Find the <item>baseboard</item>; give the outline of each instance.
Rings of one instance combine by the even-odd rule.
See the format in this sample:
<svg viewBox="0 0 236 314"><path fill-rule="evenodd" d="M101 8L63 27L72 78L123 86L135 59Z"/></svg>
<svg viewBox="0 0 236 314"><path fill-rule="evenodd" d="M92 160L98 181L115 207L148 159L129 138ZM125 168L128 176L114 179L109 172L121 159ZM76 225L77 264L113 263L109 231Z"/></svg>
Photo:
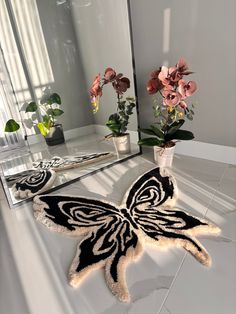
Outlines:
<svg viewBox="0 0 236 314"><path fill-rule="evenodd" d="M73 138L89 135L95 133L100 135L105 136L109 134L109 131L107 127L102 125L95 124L91 124L91 125L86 126L73 129L64 131L64 135L66 140ZM43 138L41 134L34 134L36 135L32 135L28 136L28 141L29 145L31 145L39 143L43 141ZM128 130L127 132L130 134L130 138L131 142L136 144L138 141L138 134L137 132Z"/></svg>
<svg viewBox="0 0 236 314"><path fill-rule="evenodd" d="M183 155L215 161L229 164L236 165L236 147L225 146L221 145L207 143L195 141L182 141L176 144L175 153ZM65 131L64 134L66 140L72 138L89 135L95 133L103 136L108 135L109 131L106 126L95 124L90 125ZM29 146L35 144L42 142L43 138L41 134L33 135L28 137ZM127 130L130 134L131 142L136 144L138 141L138 132Z"/></svg>
<svg viewBox="0 0 236 314"><path fill-rule="evenodd" d="M93 124L87 126L76 128L69 130L64 131L64 134L65 140L82 136L84 136L92 134L95 132L95 127ZM29 145L37 144L43 141L43 136L40 134L34 134L36 135L32 135L28 136L28 141Z"/></svg>
<svg viewBox="0 0 236 314"><path fill-rule="evenodd" d="M195 141L183 141L176 144L176 146L175 153L188 156L210 160L229 164L236 165L236 147L225 146L221 145L207 143Z"/></svg>
<svg viewBox="0 0 236 314"><path fill-rule="evenodd" d="M85 126L65 131L64 134L66 140L69 139L84 136L92 134L95 132L95 128L93 124Z"/></svg>

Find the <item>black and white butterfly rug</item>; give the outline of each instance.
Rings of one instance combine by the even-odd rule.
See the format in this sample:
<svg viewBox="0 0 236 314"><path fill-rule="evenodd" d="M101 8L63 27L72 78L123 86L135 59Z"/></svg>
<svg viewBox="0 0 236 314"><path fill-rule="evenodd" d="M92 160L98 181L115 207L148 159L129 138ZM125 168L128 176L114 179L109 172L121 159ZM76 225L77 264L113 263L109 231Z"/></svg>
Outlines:
<svg viewBox="0 0 236 314"><path fill-rule="evenodd" d="M203 265L210 266L212 260L206 250L194 236L200 234L216 234L221 231L218 227L202 219L193 216L181 210L173 208L177 195L177 188L174 178L167 174L166 169L154 168L141 176L134 182L126 194L120 206L110 202L87 198L61 195L42 195L34 197L34 212L36 219L52 230L73 236L85 236L78 246L77 251L69 271L69 281L72 287L78 287L82 280L92 271L99 268L104 268L105 278L108 286L111 290L121 301L129 302L130 298L125 275L127 265L142 255L145 245L163 246L167 247L172 246L182 247L194 256Z"/></svg>

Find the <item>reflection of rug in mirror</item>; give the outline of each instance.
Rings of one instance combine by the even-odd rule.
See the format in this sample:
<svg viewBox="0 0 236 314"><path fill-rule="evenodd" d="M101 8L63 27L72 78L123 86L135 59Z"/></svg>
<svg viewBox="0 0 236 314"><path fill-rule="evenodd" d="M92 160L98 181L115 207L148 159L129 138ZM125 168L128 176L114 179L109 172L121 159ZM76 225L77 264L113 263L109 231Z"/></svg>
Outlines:
<svg viewBox="0 0 236 314"><path fill-rule="evenodd" d="M93 270L104 267L105 276L108 287L121 301L129 302L130 298L125 276L126 266L141 255L145 244L150 244L158 247L168 247L173 246L182 247L194 256L198 261L207 266L211 265L211 258L205 249L194 236L200 234L217 234L221 230L214 225L178 209L172 208L177 197L177 189L174 179L164 169L156 168L147 172L135 181L126 194L120 206L104 201L80 197L57 195L43 195L34 197L34 212L36 219L52 230L74 236L85 235L84 239L79 243L76 254L69 270L69 280L72 287L77 287L84 278Z"/></svg>
<svg viewBox="0 0 236 314"><path fill-rule="evenodd" d="M52 169L55 171L65 170L78 167L97 162L110 158L114 156L111 152L104 152L100 153L95 153L83 155L67 156L62 157L56 156L55 156L48 160L42 160L33 162L33 167L39 169Z"/></svg>
<svg viewBox="0 0 236 314"><path fill-rule="evenodd" d="M12 192L15 198L25 199L26 198L34 196L47 190L51 187L56 177L56 173L52 170L35 170L27 176L25 176L21 178L14 184L12 188Z"/></svg>
<svg viewBox="0 0 236 314"><path fill-rule="evenodd" d="M19 181L20 179L30 175L35 172L35 169L30 169L28 170L27 170L20 172L9 175L6 175L5 178L6 181L8 186L12 186L15 182Z"/></svg>

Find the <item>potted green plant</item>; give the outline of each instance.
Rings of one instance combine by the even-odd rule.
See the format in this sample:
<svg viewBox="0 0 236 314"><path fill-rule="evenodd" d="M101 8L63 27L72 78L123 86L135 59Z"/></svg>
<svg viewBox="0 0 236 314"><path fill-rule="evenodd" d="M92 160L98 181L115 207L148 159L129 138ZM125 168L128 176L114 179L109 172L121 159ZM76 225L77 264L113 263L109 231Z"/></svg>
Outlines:
<svg viewBox="0 0 236 314"><path fill-rule="evenodd" d="M140 129L141 132L152 136L151 137L143 138L138 142L139 145L150 146L154 146L154 159L157 164L162 167L171 167L172 163L175 146L177 141L182 140L190 140L194 138L193 133L189 131L180 129L184 125L186 118L193 121L194 109L194 105L187 106L186 99L189 97L196 91L197 87L196 83L193 81L186 81L182 78L194 72L189 71L187 64L182 57L174 67L169 67L163 66L151 73L151 78L147 84L147 90L150 95L160 93L161 101L155 98L154 114L155 122L148 128Z"/></svg>
<svg viewBox="0 0 236 314"><path fill-rule="evenodd" d="M102 96L103 88L106 84L111 84L116 93L117 101L117 108L116 112L111 114L107 120L106 125L112 133L105 137L107 138L112 137L116 148L119 153L125 154L130 152L130 135L127 131L127 127L129 122L130 115L133 115L133 110L135 106L135 99L132 97L124 97L124 94L130 86L130 80L126 77L124 77L122 73L116 74L115 70L111 68L107 68L102 79L100 73L96 77L93 82L92 86L89 91L94 114L99 110L99 105L100 97Z"/></svg>
<svg viewBox="0 0 236 314"><path fill-rule="evenodd" d="M24 121L26 127L30 128L36 126L44 137L46 142L50 146L60 144L65 142L63 130L61 124L57 123L57 118L65 112L60 108L61 102L61 97L56 93L52 93L48 87L44 91L41 99L39 105L32 101L26 104L25 113L32 113L32 117ZM15 132L20 128L20 124L13 119L7 121L5 128L5 132ZM38 121L36 117L35 113L42 117L42 121Z"/></svg>

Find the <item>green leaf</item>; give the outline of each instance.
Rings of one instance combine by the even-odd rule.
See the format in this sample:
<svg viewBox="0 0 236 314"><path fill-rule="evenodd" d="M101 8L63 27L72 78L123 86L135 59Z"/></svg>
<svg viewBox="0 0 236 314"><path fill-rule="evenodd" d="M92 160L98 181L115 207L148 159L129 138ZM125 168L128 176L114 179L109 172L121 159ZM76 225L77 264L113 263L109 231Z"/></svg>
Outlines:
<svg viewBox="0 0 236 314"><path fill-rule="evenodd" d="M129 102L135 102L135 98L131 97L126 97L126 100Z"/></svg>
<svg viewBox="0 0 236 314"><path fill-rule="evenodd" d="M178 130L167 139L169 140L175 139L184 140L192 140L194 137L193 133L189 131L185 130Z"/></svg>
<svg viewBox="0 0 236 314"><path fill-rule="evenodd" d="M141 132L145 134L152 135L156 135L154 131L152 129L144 128L140 128L140 132Z"/></svg>
<svg viewBox="0 0 236 314"><path fill-rule="evenodd" d="M20 126L14 119L9 119L11 120L8 120L5 126L5 127L4 131L7 132L14 132L18 130L19 130Z"/></svg>
<svg viewBox="0 0 236 314"><path fill-rule="evenodd" d="M194 115L194 111L191 109L190 111L192 115Z"/></svg>
<svg viewBox="0 0 236 314"><path fill-rule="evenodd" d="M125 118L126 116L125 112L121 111L120 110L119 114L121 118ZM116 121L120 121L118 120L116 119Z"/></svg>
<svg viewBox="0 0 236 314"><path fill-rule="evenodd" d="M193 120L193 116L191 114L187 114L187 118L191 121Z"/></svg>
<svg viewBox="0 0 236 314"><path fill-rule="evenodd" d="M49 123L48 122L50 121L50 117L47 115L45 115L41 118L43 118L43 122Z"/></svg>
<svg viewBox="0 0 236 314"><path fill-rule="evenodd" d="M120 129L120 133L125 133L127 130L127 125L129 124L122 124Z"/></svg>
<svg viewBox="0 0 236 314"><path fill-rule="evenodd" d="M119 134L121 133L120 129L121 131L120 125L111 124L113 125L106 124L109 129L110 129L113 134Z"/></svg>
<svg viewBox="0 0 236 314"><path fill-rule="evenodd" d="M41 122L40 121L37 125L38 128L40 132L44 137L49 133L49 129L46 127L45 123Z"/></svg>
<svg viewBox="0 0 236 314"><path fill-rule="evenodd" d="M121 101L123 102L118 103L118 109L120 110L124 110L125 108L125 101Z"/></svg>
<svg viewBox="0 0 236 314"><path fill-rule="evenodd" d="M129 116L133 114L132 109L129 110L129 108L126 112L127 115Z"/></svg>
<svg viewBox="0 0 236 314"><path fill-rule="evenodd" d="M30 102L27 106L25 110L26 114L28 112L36 112L38 108L37 104L34 102Z"/></svg>
<svg viewBox="0 0 236 314"><path fill-rule="evenodd" d="M160 139L164 139L164 135L162 131L158 128L153 125L150 126L150 127L158 138Z"/></svg>
<svg viewBox="0 0 236 314"><path fill-rule="evenodd" d="M55 108L57 109L53 109L53 116L60 116L65 112L63 110L59 109Z"/></svg>
<svg viewBox="0 0 236 314"><path fill-rule="evenodd" d="M61 104L61 100L60 96L56 93L54 93L50 95L49 99L51 104L55 103L60 105Z"/></svg>
<svg viewBox="0 0 236 314"><path fill-rule="evenodd" d="M37 116L36 113L33 113L31 116L31 120L33 121L37 120Z"/></svg>
<svg viewBox="0 0 236 314"><path fill-rule="evenodd" d="M149 138L144 138L138 141L138 145L149 146L158 146L162 144L163 142L163 141L156 139L158 138L151 137Z"/></svg>
<svg viewBox="0 0 236 314"><path fill-rule="evenodd" d="M181 119L181 120L176 121L169 126L167 130L167 134L170 135L174 134L179 128L180 130L180 127L184 124L185 120Z"/></svg>
<svg viewBox="0 0 236 314"><path fill-rule="evenodd" d="M54 115L53 110L54 109L50 108L46 111L47 113L47 115L52 116Z"/></svg>
<svg viewBox="0 0 236 314"><path fill-rule="evenodd" d="M49 117L51 116L45 115L43 117L44 126L49 129L50 129L50 122L52 122L52 119Z"/></svg>
<svg viewBox="0 0 236 314"><path fill-rule="evenodd" d="M113 134L118 135L121 133L122 123L121 119L118 113L117 113L110 115L109 119L106 124L106 126L110 129ZM123 120L124 122L124 118L122 118Z"/></svg>
<svg viewBox="0 0 236 314"><path fill-rule="evenodd" d="M120 120L119 114L115 113L113 115L112 113L109 117L108 121L112 121L113 120L117 122L121 121Z"/></svg>

